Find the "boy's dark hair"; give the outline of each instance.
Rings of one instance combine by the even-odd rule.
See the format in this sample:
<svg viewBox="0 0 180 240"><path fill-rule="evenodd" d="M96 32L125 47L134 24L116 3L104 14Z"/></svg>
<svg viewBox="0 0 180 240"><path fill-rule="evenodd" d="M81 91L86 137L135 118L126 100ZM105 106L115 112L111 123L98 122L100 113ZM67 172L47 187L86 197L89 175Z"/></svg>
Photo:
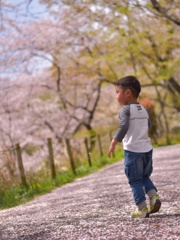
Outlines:
<svg viewBox="0 0 180 240"><path fill-rule="evenodd" d="M139 81L135 78L137 77L131 76L128 76L124 77L118 80L114 83L115 86L119 86L123 88L125 90L130 89L134 97L138 98L139 94L141 90L141 86Z"/></svg>

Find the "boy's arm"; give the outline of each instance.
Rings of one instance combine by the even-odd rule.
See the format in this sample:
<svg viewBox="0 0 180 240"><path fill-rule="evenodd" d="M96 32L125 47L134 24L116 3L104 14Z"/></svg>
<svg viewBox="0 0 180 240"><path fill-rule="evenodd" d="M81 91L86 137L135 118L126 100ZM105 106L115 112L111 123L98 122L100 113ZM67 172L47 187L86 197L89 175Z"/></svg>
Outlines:
<svg viewBox="0 0 180 240"><path fill-rule="evenodd" d="M152 125L151 122L148 109L142 105L144 107L148 114L148 129L150 130Z"/></svg>
<svg viewBox="0 0 180 240"><path fill-rule="evenodd" d="M113 153L114 152L116 144L118 143L118 140L117 142L114 138L111 142L108 152L108 156L110 159L111 153Z"/></svg>
<svg viewBox="0 0 180 240"><path fill-rule="evenodd" d="M119 127L112 141L111 142L108 152L108 157L112 156L111 155L111 153L113 153L115 149L115 147L118 142L122 142L122 141L128 130L129 125L130 109L130 105L127 105L122 108L121 109L119 114L120 122Z"/></svg>

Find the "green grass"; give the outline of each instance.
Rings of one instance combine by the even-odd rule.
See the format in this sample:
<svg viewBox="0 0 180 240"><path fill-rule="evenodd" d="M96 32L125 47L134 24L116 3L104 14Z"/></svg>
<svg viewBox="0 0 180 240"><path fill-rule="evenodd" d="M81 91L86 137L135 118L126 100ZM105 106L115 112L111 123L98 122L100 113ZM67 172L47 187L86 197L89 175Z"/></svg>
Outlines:
<svg viewBox="0 0 180 240"><path fill-rule="evenodd" d="M115 153L115 157L109 158L106 156L100 157L102 158L97 157L93 157L92 164L91 168L86 161L76 166L76 174L75 176L71 170L67 170L66 172L58 172L55 179L51 179L47 173L43 175L42 171L38 172L36 175L29 177L27 174L27 177L28 187L19 186L7 188L6 190L0 190L0 209L4 209L13 207L27 202L31 200L36 197L49 192L56 188L61 186L67 183L69 183L77 179L78 178L85 176L98 170L106 166L118 161L123 158L123 152L122 150Z"/></svg>
<svg viewBox="0 0 180 240"><path fill-rule="evenodd" d="M178 133L173 133L169 134L169 141L168 143L167 139L163 136L156 141L159 143L155 143L154 142L153 147L157 147L171 145L180 144L180 132L176 132Z"/></svg>

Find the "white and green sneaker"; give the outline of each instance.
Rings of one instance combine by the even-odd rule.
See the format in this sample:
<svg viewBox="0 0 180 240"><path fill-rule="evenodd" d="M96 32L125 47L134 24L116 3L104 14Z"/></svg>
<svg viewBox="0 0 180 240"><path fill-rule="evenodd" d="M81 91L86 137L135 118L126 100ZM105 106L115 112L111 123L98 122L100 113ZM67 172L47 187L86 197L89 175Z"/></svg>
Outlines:
<svg viewBox="0 0 180 240"><path fill-rule="evenodd" d="M149 212L150 214L155 213L159 211L161 206L161 202L159 198L159 194L158 196L157 194L153 196L150 200L150 207Z"/></svg>
<svg viewBox="0 0 180 240"><path fill-rule="evenodd" d="M149 212L147 207L145 207L140 210L135 211L131 213L131 217L134 218L148 218L149 216Z"/></svg>

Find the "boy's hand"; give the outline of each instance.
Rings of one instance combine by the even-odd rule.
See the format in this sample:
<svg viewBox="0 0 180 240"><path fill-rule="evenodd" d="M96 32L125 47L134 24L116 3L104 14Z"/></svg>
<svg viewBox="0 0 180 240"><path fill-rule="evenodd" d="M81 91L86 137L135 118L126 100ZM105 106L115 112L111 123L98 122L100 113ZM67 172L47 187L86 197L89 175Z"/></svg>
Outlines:
<svg viewBox="0 0 180 240"><path fill-rule="evenodd" d="M110 158L111 157L111 153L113 153L115 149L115 147L118 142L119 141L117 141L114 139L113 139L110 145L108 152L108 157Z"/></svg>

